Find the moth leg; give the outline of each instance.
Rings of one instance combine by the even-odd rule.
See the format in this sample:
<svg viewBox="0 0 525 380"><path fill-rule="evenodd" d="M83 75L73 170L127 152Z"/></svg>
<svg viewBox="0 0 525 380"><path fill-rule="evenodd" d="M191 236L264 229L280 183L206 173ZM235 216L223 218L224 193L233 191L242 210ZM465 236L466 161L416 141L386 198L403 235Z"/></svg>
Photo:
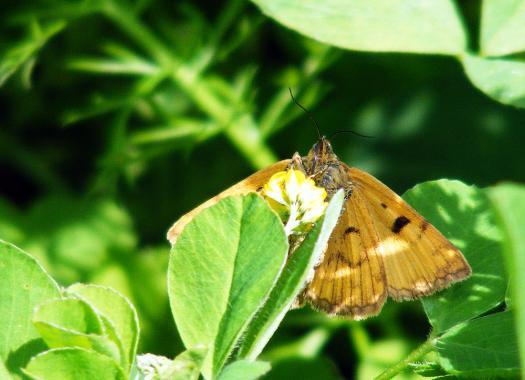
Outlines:
<svg viewBox="0 0 525 380"><path fill-rule="evenodd" d="M293 168L294 169L302 171L304 173L306 173L306 171L302 158L298 152L295 152L289 164L288 165L287 169Z"/></svg>

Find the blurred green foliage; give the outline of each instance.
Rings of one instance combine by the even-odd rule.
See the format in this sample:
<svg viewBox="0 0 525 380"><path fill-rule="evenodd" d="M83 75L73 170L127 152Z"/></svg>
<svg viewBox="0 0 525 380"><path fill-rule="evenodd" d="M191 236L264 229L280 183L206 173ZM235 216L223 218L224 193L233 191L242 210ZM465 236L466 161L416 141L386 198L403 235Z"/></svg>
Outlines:
<svg viewBox="0 0 525 380"><path fill-rule="evenodd" d="M449 25L446 44L438 43L443 36L430 28L415 42L411 38L420 31L413 16L395 20L384 1L352 1L357 17L375 7L378 22L366 30L353 30L345 45L331 40L331 35L297 21L306 8L298 1L256 1L264 13L309 37L302 36L270 20L253 4L238 0L217 2L93 0L42 0L27 2L5 0L0 17L0 238L16 244L36 257L62 286L79 281L110 285L129 297L137 308L141 323L140 351L173 356L184 349L170 316L165 282L169 247L164 233L180 215L231 184L279 158L289 158L296 150L304 154L317 137L314 127L290 101L288 86L293 88L300 102L313 112L325 135L347 128L375 137L367 140L343 133L334 138L335 150L343 161L369 171L400 193L419 182L446 177L483 187L502 181L524 182L524 99L524 1L444 2L435 15ZM325 378L368 378L399 360L425 339L430 327L419 303L388 303L380 316L360 323L341 323L309 310L292 311L272 340L266 356L274 365L273 378L290 378L290 368L302 368L306 380L310 366ZM490 194L505 210L511 209L504 190ZM519 237L505 252L523 252ZM338 4L334 0L323 2L319 14ZM413 25L402 34L396 28L407 23ZM440 55L398 54L406 52L435 53ZM341 51L329 44L352 49Z"/></svg>

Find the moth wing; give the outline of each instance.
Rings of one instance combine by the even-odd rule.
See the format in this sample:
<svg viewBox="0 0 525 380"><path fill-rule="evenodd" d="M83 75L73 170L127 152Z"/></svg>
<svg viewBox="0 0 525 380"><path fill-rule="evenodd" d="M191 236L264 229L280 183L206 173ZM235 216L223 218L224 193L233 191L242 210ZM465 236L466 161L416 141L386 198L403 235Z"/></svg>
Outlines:
<svg viewBox="0 0 525 380"><path fill-rule="evenodd" d="M385 272L388 295L397 300L413 299L431 294L444 288L455 282L463 280L471 274L471 269L460 251L451 243L433 226L420 215L398 195L374 177L356 168L348 168L353 186L353 191L350 200L357 194L356 201L363 202L363 206L371 217L371 223L378 238L378 244L376 248L380 253ZM356 219L359 225L364 225Z"/></svg>
<svg viewBox="0 0 525 380"><path fill-rule="evenodd" d="M363 196L360 192L354 192L348 199L338 222L331 236L321 264L317 267L313 278L301 296L300 303L307 301L315 308L320 309L330 314L347 316L353 319L363 319L379 313L387 297L386 279L381 257L379 237Z"/></svg>
<svg viewBox="0 0 525 380"><path fill-rule="evenodd" d="M168 231L167 238L171 244L174 244L178 236L182 231L187 223L188 223L202 210L213 205L225 197L235 195L241 195L260 191L264 185L269 180L271 176L277 172L285 170L289 164L291 160L282 160L258 171L203 203L177 220Z"/></svg>

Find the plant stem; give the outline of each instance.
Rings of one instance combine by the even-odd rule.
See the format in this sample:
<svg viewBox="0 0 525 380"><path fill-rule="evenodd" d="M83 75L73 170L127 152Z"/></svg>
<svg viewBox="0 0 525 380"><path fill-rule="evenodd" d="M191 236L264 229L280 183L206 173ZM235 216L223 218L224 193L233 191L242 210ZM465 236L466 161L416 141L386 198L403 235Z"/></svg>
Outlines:
<svg viewBox="0 0 525 380"><path fill-rule="evenodd" d="M357 354L359 360L364 360L368 351L370 344L369 336L365 328L362 323L357 323L359 322L352 321L348 326L349 337L352 342Z"/></svg>
<svg viewBox="0 0 525 380"><path fill-rule="evenodd" d="M104 9L105 14L117 25L154 57L163 70L169 74L170 79L190 97L198 108L205 113L216 123L222 127L225 135L232 143L250 162L257 169L267 166L276 161L276 157L270 148L265 144L252 115L246 112L237 113L235 107L222 100L194 68L186 65L163 44L134 14L114 3Z"/></svg>
<svg viewBox="0 0 525 380"><path fill-rule="evenodd" d="M433 342L432 338L430 338L422 344L413 351L404 359L393 366L389 368L376 377L375 380L386 380L391 379L398 374L407 368L409 364L418 360L433 349Z"/></svg>

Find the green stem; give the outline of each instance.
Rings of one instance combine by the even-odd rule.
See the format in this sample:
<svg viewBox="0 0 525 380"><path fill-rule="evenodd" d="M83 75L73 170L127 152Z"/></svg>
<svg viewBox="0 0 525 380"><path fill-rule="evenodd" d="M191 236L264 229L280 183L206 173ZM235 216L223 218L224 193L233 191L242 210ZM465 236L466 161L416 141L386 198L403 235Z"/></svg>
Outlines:
<svg viewBox="0 0 525 380"><path fill-rule="evenodd" d="M352 342L358 357L361 361L365 358L367 353L370 346L370 340L367 332L365 328L362 323L353 321L349 324L348 329L349 336Z"/></svg>
<svg viewBox="0 0 525 380"><path fill-rule="evenodd" d="M409 365L409 364L421 359L425 355L433 349L433 342L432 338L430 338L422 344L413 351L404 359L393 366L389 368L376 377L375 380L386 380L391 379L401 372L405 370Z"/></svg>
<svg viewBox="0 0 525 380"><path fill-rule="evenodd" d="M170 68L179 64L178 59L172 55L168 53L169 51L162 42L157 39L155 35L138 20L135 14L128 9L120 5L115 1L106 1L102 10L104 14L140 45L141 45L143 49L153 56L158 63L165 69Z"/></svg>
<svg viewBox="0 0 525 380"><path fill-rule="evenodd" d="M261 168L267 166L276 161L275 155L264 143L258 127L253 120L253 116L245 112L238 114L235 109L225 102L211 89L206 81L201 78L196 70L182 63L179 58L170 53L168 48L138 20L134 14L121 7L115 2L107 2L112 5L104 9L106 15L155 58L164 70L170 73L170 79L189 96L198 107L224 129L224 133L235 146L250 162L256 168Z"/></svg>

